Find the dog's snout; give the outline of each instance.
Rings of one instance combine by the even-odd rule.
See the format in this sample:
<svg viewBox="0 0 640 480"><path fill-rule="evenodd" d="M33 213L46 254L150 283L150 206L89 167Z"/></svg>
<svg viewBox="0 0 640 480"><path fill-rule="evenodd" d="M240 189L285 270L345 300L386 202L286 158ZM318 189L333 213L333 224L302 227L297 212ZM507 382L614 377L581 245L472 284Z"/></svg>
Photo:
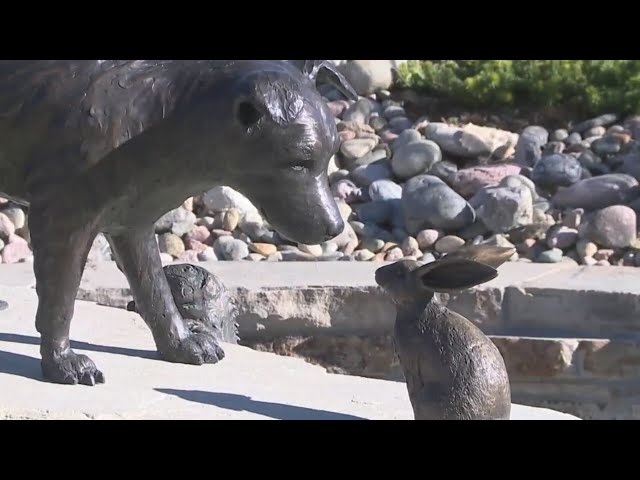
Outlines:
<svg viewBox="0 0 640 480"><path fill-rule="evenodd" d="M339 219L335 222L333 222L328 226L324 241L328 241L334 238L342 233L345 227L345 222L341 219Z"/></svg>

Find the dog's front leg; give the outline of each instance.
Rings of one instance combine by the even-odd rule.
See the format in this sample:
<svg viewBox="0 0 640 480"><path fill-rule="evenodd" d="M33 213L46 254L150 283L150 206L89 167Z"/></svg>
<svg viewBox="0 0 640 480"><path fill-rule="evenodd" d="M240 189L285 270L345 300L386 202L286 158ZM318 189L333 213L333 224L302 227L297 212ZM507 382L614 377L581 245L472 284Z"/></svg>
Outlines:
<svg viewBox="0 0 640 480"><path fill-rule="evenodd" d="M119 266L127 278L133 295L137 311L142 317L151 330L159 353L162 358L171 362L192 364L215 363L224 358L224 352L215 337L214 333L200 327L195 331L190 331L188 325L182 318L176 306L168 283L164 274L159 253L154 234L153 225L132 229L123 233L109 234L107 236Z"/></svg>

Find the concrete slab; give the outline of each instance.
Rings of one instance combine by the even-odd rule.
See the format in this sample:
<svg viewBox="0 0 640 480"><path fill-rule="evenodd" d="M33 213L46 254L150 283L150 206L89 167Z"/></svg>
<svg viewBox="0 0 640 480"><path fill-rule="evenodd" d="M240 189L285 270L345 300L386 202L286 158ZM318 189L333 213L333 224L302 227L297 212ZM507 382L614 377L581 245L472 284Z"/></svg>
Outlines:
<svg viewBox="0 0 640 480"><path fill-rule="evenodd" d="M411 419L412 415L405 387L402 383L329 374L321 367L309 364L299 359L258 352L242 347L225 345L227 357L217 365L193 366L167 363L156 359L151 335L137 314L78 300L72 330L75 351L90 355L106 375L107 383L94 387L57 385L41 381L37 333L34 326L36 299L34 290L29 288L0 286L0 298L9 299L10 308L0 312L0 418L7 419L296 419L335 420L362 419ZM512 419L577 419L572 416L545 409L514 405Z"/></svg>

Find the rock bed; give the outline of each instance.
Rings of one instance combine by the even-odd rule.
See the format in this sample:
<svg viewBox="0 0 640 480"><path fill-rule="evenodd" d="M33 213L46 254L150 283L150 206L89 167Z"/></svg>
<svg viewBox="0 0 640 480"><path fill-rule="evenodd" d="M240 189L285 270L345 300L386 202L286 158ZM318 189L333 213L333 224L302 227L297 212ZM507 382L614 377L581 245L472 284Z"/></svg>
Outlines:
<svg viewBox="0 0 640 480"><path fill-rule="evenodd" d="M320 245L301 245L287 240L274 231L246 198L228 187L217 187L164 215L155 226L163 262L226 260L279 261L392 261L407 257L429 262L470 242L517 247L513 261L553 263L567 260L586 265L611 265L640 266L637 213L640 209L640 116L622 119L612 113L578 123L568 128L550 131L539 125L528 126L517 133L473 124L449 124L422 118L412 122L400 102L392 101L389 91L380 91L352 103L337 98L334 92L326 90L327 103L335 116L342 146L329 165L331 189L347 222L342 235ZM6 201L0 208L0 251L3 263L31 261L26 213L20 207ZM99 235L91 251L89 262L112 259L106 239Z"/></svg>

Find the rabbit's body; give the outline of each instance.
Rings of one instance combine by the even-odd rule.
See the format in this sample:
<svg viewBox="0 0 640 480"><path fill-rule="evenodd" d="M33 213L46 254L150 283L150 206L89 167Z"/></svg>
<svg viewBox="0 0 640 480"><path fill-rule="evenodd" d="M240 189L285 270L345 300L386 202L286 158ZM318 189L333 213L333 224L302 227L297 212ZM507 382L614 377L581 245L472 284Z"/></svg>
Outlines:
<svg viewBox="0 0 640 480"><path fill-rule="evenodd" d="M494 343L485 336L481 330L464 317L438 304L435 296L422 311L414 309L422 306L409 304L398 309L395 325L395 340L396 350L404 373L411 402L416 420L443 419L465 419L469 420L498 419L509 419L511 406L510 384L503 358Z"/></svg>
<svg viewBox="0 0 640 480"><path fill-rule="evenodd" d="M396 351L404 373L408 392L416 420L501 420L510 418L511 398L509 379L504 361L497 347L480 329L467 319L440 304L437 292L457 292L491 280L497 276L497 266L507 260L515 250L509 248L482 246L470 246L427 265L404 259L376 270L376 282L390 294L396 306L396 315L394 332Z"/></svg>

